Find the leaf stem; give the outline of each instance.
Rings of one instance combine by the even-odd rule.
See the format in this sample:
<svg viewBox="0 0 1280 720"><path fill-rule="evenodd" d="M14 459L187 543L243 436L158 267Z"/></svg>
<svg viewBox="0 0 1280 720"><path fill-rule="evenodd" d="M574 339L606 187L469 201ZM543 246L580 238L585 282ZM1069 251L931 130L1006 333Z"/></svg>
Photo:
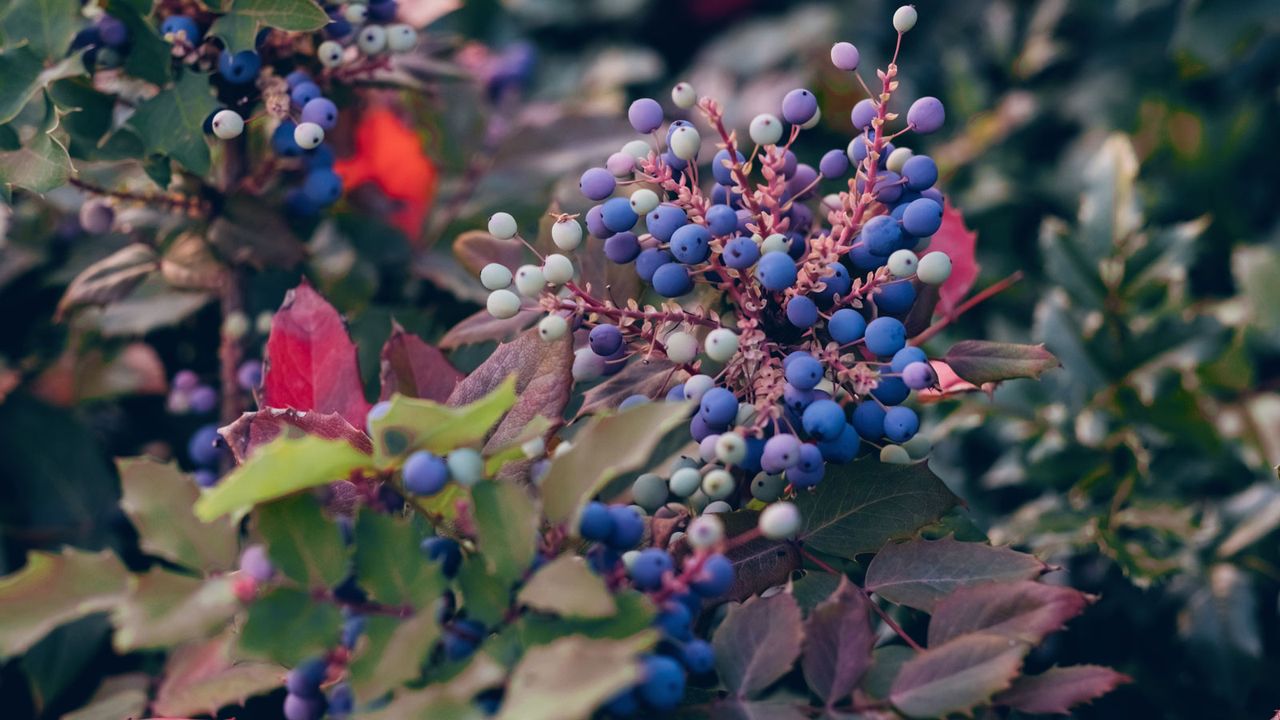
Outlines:
<svg viewBox="0 0 1280 720"><path fill-rule="evenodd" d="M923 651L924 649L875 601L867 590L861 586L850 581L850 584L857 588L880 618L908 645L916 651ZM827 572L842 577L844 574L808 551L803 546L796 544L802 556Z"/></svg>
<svg viewBox="0 0 1280 720"><path fill-rule="evenodd" d="M938 321L928 327L909 341L909 345L918 346L927 341L966 312L982 302L1005 290L1023 278L1023 274L1020 270L1013 273L970 298Z"/></svg>

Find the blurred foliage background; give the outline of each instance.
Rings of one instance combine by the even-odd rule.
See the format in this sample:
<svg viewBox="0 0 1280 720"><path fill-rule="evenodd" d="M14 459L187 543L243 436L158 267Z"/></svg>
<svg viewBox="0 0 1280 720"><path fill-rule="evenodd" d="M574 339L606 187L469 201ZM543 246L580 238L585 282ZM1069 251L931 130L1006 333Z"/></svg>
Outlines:
<svg viewBox="0 0 1280 720"><path fill-rule="evenodd" d="M904 98L936 94L948 107L948 127L915 149L938 158L945 190L978 235L979 288L1021 270L1023 280L954 321L954 336L1046 342L1065 365L1040 384L1025 382L939 403L931 410L936 469L968 503L974 524L996 541L1032 550L1066 569L1064 581L1099 596L1095 607L1031 660L1037 666L1091 661L1113 665L1137 681L1079 713L1081 717L1261 718L1280 708L1280 486L1273 467L1280 462L1280 180L1280 7L1266 0L1064 0L963 2L924 0L900 61ZM501 208L532 224L553 198L568 212L586 209L575 188L579 171L630 139L624 110L633 97L664 94L680 79L726 102L729 122L741 127L801 84L819 93L824 121L801 139L809 155L848 143L848 112L863 91L826 61L831 41L851 40L862 50L864 72L891 55L893 3L858 1L793 3L765 0L472 0L434 26L440 42L460 49L458 73L405 98L442 180L422 238L370 220L380 206L376 193L356 193L311 234L306 271L348 316L371 384L390 317L431 339L479 308L484 295L451 253L450 240ZM130 550L127 525L114 511L118 489L109 457L146 451L178 455L199 420L174 419L165 412L166 379L182 367L215 377L219 313L213 301L159 315L157 302L65 325L50 321L62 290L77 271L128 241L124 236L86 242L74 225L78 193L67 189L38 202L19 194L0 221L0 488L1 572L12 568L29 548L67 544ZM112 656L104 624L89 620L60 630L21 660L0 668L0 698L40 717L57 717L84 701ZM297 272L255 275L249 294L250 315L273 309ZM455 352L459 366L475 363L491 345Z"/></svg>

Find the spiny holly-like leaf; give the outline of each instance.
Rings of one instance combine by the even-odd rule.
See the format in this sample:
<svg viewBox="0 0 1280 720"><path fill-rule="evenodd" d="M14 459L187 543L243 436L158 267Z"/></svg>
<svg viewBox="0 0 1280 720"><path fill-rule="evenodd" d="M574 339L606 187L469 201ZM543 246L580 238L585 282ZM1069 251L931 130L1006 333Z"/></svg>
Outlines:
<svg viewBox="0 0 1280 720"><path fill-rule="evenodd" d="M80 4L75 0L11 0L7 8L0 8L0 36L6 39L8 45L16 45L23 41L28 49L44 60L51 60L64 55L79 24L80 16Z"/></svg>
<svg viewBox="0 0 1280 720"><path fill-rule="evenodd" d="M603 411L614 411L625 398L638 394L660 400L665 396L666 390L684 382L689 375L664 358L631 362L621 371L588 390L584 395L583 403L578 412L579 417Z"/></svg>
<svg viewBox="0 0 1280 720"><path fill-rule="evenodd" d="M357 351L338 312L305 281L288 293L273 320L267 345L267 361L262 390L261 404L266 407L338 413L354 427L363 428L370 405L365 398L357 362Z"/></svg>
<svg viewBox="0 0 1280 720"><path fill-rule="evenodd" d="M422 608L435 601L444 590L444 580L437 566L425 560L418 549L422 534L407 520L399 520L366 508L360 513L355 530L355 570L362 587L368 591L373 599L386 605Z"/></svg>
<svg viewBox="0 0 1280 720"><path fill-rule="evenodd" d="M258 532L264 539L269 557L279 571L306 588L325 588L338 584L348 573L348 552L337 525L323 516L320 503L311 495L300 495L273 502L261 507L256 516Z"/></svg>
<svg viewBox="0 0 1280 720"><path fill-rule="evenodd" d="M541 488L545 515L553 522L566 522L614 477L638 467L647 460L664 435L686 420L690 403L660 403L643 404L618 414L593 418L576 436L571 449L555 457L542 481Z"/></svg>
<svg viewBox="0 0 1280 720"><path fill-rule="evenodd" d="M157 716L186 717L204 714L216 715L217 709L230 704L242 704L247 698L279 688L286 669L272 663L233 660L231 651L233 635L228 634L202 643L182 646L169 655L152 709Z"/></svg>
<svg viewBox="0 0 1280 720"><path fill-rule="evenodd" d="M412 334L407 332L397 323L393 323L392 333L382 348L380 377L381 383L381 399L386 400L396 393L410 397L445 402L463 376L448 360L441 351Z"/></svg>
<svg viewBox="0 0 1280 720"><path fill-rule="evenodd" d="M571 554L564 554L539 569L523 586L518 595L518 602L537 611L568 617L602 618L614 615L618 609L617 604L601 577L592 572L581 558Z"/></svg>
<svg viewBox="0 0 1280 720"><path fill-rule="evenodd" d="M870 607L864 595L843 575L834 594L816 607L805 623L805 638L801 665L806 682L812 691L829 706L837 704L852 693L872 663L872 652L876 637L869 618Z"/></svg>
<svg viewBox="0 0 1280 720"><path fill-rule="evenodd" d="M904 663L892 685L889 697L894 706L909 717L918 718L942 717L955 713L967 714L976 706L988 702L993 695L1009 687L1019 671L1029 646L1024 643L1003 636L987 634L970 634L923 652Z"/></svg>
<svg viewBox="0 0 1280 720"><path fill-rule="evenodd" d="M207 35L223 40L225 49L233 53L248 50L253 50L256 37L259 30L259 23L256 17L242 13L233 11L216 18L210 26Z"/></svg>
<svg viewBox="0 0 1280 720"><path fill-rule="evenodd" d="M1031 345L974 340L964 340L953 345L941 359L962 379L976 385L1019 378L1038 378L1046 370L1061 367L1058 359L1041 344Z"/></svg>
<svg viewBox="0 0 1280 720"><path fill-rule="evenodd" d="M512 672L505 697L498 716L498 720L585 720L599 707L620 691L637 683L641 678L639 655L656 643L656 634L650 630L629 638L620 640L591 639L580 636L570 636L528 650Z"/></svg>
<svg viewBox="0 0 1280 720"><path fill-rule="evenodd" d="M142 79L162 86L170 78L171 56L171 46L158 35L157 24L148 20L152 4L141 0L107 0L105 8L108 13L122 22L129 31L129 49L125 57L123 69L128 76ZM187 75L195 77L207 86L206 77L189 71Z"/></svg>
<svg viewBox="0 0 1280 720"><path fill-rule="evenodd" d="M717 672L721 680L735 697L743 699L757 695L788 672L799 656L804 634L799 607L789 592L780 592L767 598L755 597L731 608L712 638Z"/></svg>
<svg viewBox="0 0 1280 720"><path fill-rule="evenodd" d="M950 315L965 298L978 276L980 266L976 259L976 233L965 227L963 215L948 201L944 201L942 223L937 233L932 236L926 252L943 251L952 259L952 273L939 289L938 308L943 315Z"/></svg>
<svg viewBox="0 0 1280 720"><path fill-rule="evenodd" d="M1093 665L1076 665L1063 667L1054 667L1041 674L1017 678L1009 689L996 696L993 702L1033 714L1054 714L1069 715L1071 707L1090 702L1110 692L1122 684L1132 682L1131 678L1110 668Z"/></svg>
<svg viewBox="0 0 1280 720"><path fill-rule="evenodd" d="M330 21L323 9L312 0L235 0L232 6L232 12L254 18L264 26L288 31L301 32L313 31L323 27Z"/></svg>
<svg viewBox="0 0 1280 720"><path fill-rule="evenodd" d="M307 436L344 441L364 454L372 454L373 448L370 438L363 432L351 426L342 416L335 412L325 414L314 411L300 411L291 409L265 408L258 411L245 413L237 420L218 431L226 442L237 463L244 464L255 451L282 436L296 439Z"/></svg>
<svg viewBox="0 0 1280 720"><path fill-rule="evenodd" d="M924 462L904 465L884 464L873 458L868 458L828 470L829 477L812 492L800 494L796 501L804 522L800 537L806 544L820 551L850 559L861 553L875 552L888 539L907 537L935 521L959 501Z"/></svg>
<svg viewBox="0 0 1280 720"><path fill-rule="evenodd" d="M1091 600L1090 596L1069 587L1051 585L1030 581L988 583L960 588L937 601L928 629L928 644L934 647L962 634L979 631L1005 635L1036 645L1047 635L1063 628L1066 622L1081 613Z"/></svg>
<svg viewBox="0 0 1280 720"><path fill-rule="evenodd" d="M138 531L140 545L145 552L197 570L209 572L230 570L235 566L237 554L237 530L227 519L205 525L197 521L192 508L199 496L195 483L178 469L175 463L163 463L147 458L117 460L122 490L121 506Z"/></svg>
<svg viewBox="0 0 1280 720"><path fill-rule="evenodd" d="M232 588L232 577L225 575L206 580L155 568L145 574L130 576L129 593L113 612L112 620L116 628L113 645L121 653L144 648L170 647L204 637L225 624L241 606Z"/></svg>
<svg viewBox="0 0 1280 720"><path fill-rule="evenodd" d="M560 420L569 399L572 382L573 342L569 333L555 342L543 341L535 329L526 332L514 341L500 345L489 358L458 384L447 402L452 406L468 404L491 392L511 376L515 375L517 400L486 440L486 450L492 451L505 445L520 434L521 430L537 417L545 417L556 423Z"/></svg>
<svg viewBox="0 0 1280 720"><path fill-rule="evenodd" d="M1036 557L1008 549L975 542L963 542L947 537L934 541L919 539L886 545L872 560L866 571L865 587L892 602L931 612L940 599L958 588L996 581L1029 580L1051 569Z"/></svg>
<svg viewBox="0 0 1280 720"><path fill-rule="evenodd" d="M370 457L345 441L308 436L300 438L281 438L260 448L244 464L237 467L213 489L205 493L195 504L196 515L202 522L209 522L225 514L235 512L309 488L348 478L353 471L373 469Z"/></svg>
<svg viewBox="0 0 1280 720"><path fill-rule="evenodd" d="M0 77L4 77L4 82L0 84L0 123L7 123L18 114L39 89L39 77L44 68L41 58L27 46L16 45L0 49Z"/></svg>
<svg viewBox="0 0 1280 720"><path fill-rule="evenodd" d="M384 616L372 616L367 619L365 637L357 648L357 653L351 667L352 687L358 697L364 699L376 698L404 683L418 678L432 647L440 637L441 627L432 610L425 610L406 619ZM426 565L420 557L414 557L419 564Z"/></svg>
<svg viewBox="0 0 1280 720"><path fill-rule="evenodd" d="M149 275L159 269L159 258L150 246L140 243L133 243L94 263L79 273L64 293L58 305L54 321L60 321L69 310L88 305L104 305L127 296Z"/></svg>
<svg viewBox="0 0 1280 720"><path fill-rule="evenodd" d="M175 85L140 105L127 122L146 143L150 152L170 156L196 175L204 176L210 171L210 152L202 130L204 119L217 108L217 103L210 91L208 79L203 75L187 71L176 81Z"/></svg>
<svg viewBox="0 0 1280 720"><path fill-rule="evenodd" d="M437 345L442 349L454 349L467 345L491 341L506 341L512 339L543 316L536 308L530 307L520 310L513 318L497 319L486 310L482 310L453 326L441 339Z"/></svg>
<svg viewBox="0 0 1280 720"><path fill-rule="evenodd" d="M469 404L458 407L451 407L428 400L421 400L398 395L391 398L389 409L381 416L373 418L369 424L374 444L374 457L379 466L384 467L395 464L396 460L417 449L424 449L441 455L459 447L474 444L484 439L495 425L517 401L515 379L508 379L486 395Z"/></svg>
<svg viewBox="0 0 1280 720"><path fill-rule="evenodd" d="M523 575L530 565L536 553L540 517L533 501L524 487L512 482L481 481L472 488L473 512L480 551L494 576L510 584Z"/></svg>
<svg viewBox="0 0 1280 720"><path fill-rule="evenodd" d="M466 556L458 572L456 581L469 617L488 626L495 626L502 622L511 603L511 584L504 579L496 577L489 569L484 557L478 554Z"/></svg>
<svg viewBox="0 0 1280 720"><path fill-rule="evenodd" d="M456 238L451 246L458 261L473 277L477 277L485 266L491 263L495 263L505 266L514 273L523 262L525 252L523 244L514 238L505 240L497 238L482 230L475 230L462 233Z"/></svg>
<svg viewBox="0 0 1280 720"><path fill-rule="evenodd" d="M309 592L293 588L281 587L270 591L252 604L239 636L239 647L248 657L261 658L292 667L305 658L328 649L332 646L342 619L339 610L332 604L313 601Z"/></svg>
<svg viewBox="0 0 1280 720"><path fill-rule="evenodd" d="M21 570L0 579L0 657L11 657L24 652L40 639L60 625L91 614L111 610L126 594L127 571L114 554L106 550L94 554L68 548L59 553L33 552L28 554L26 564Z"/></svg>

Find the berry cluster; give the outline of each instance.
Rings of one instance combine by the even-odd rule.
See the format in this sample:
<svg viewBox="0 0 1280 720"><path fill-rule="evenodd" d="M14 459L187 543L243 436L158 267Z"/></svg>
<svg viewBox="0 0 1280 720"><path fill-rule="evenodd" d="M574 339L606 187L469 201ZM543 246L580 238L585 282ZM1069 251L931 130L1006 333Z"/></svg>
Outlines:
<svg viewBox="0 0 1280 720"><path fill-rule="evenodd" d="M799 161L791 149L800 132L820 121L818 97L803 87L785 94L778 115L762 114L750 121L748 147L725 127L719 105L681 82L670 96L677 111L697 109L716 136L715 153L705 153L702 132L687 118L670 121L658 100L643 97L630 105L628 121L646 140L634 140L580 177L581 192L594 204L585 212L586 233L602 242L602 251L610 262L630 265L663 301L659 307L617 306L582 287L570 254L584 243L584 227L573 214L557 214L550 236L558 251L514 271L495 262L481 271L491 315L507 319L534 302L546 314L537 325L541 337L552 341L580 328L586 330L586 345L576 353L573 369L576 380L587 381L618 372L631 358L664 358L689 378L652 397L637 395L622 401L623 408L661 398L697 402L689 427L702 461L676 470L669 478L643 475L632 488L637 505L655 511L674 495L704 512L730 509L753 498L768 503L821 482L827 463L847 463L866 448L877 448L884 462L908 462L929 452L915 411L903 405L913 391L934 387L938 379L924 351L909 343L906 322L922 287L942 285L952 272L946 253L926 250L942 222L944 202L934 159L893 143L910 130L924 135L941 129L946 113L934 97L917 98L907 109L905 128L890 132L898 71L896 51L892 64L878 72L884 88L855 105L850 116L857 133L847 147L826 152L815 167ZM843 41L830 50L834 66L857 75L859 50ZM513 216L499 212L490 218L488 230L496 238L520 238ZM894 14L899 37L914 26L914 8ZM719 316L704 306L717 298L727 305ZM698 161L710 154L710 183Z"/></svg>
<svg viewBox="0 0 1280 720"><path fill-rule="evenodd" d="M74 35L69 51L74 52L81 51L83 63L87 69L102 68L113 68L121 65L128 52L131 38L128 28L123 21L105 12L100 12L91 26L82 29Z"/></svg>

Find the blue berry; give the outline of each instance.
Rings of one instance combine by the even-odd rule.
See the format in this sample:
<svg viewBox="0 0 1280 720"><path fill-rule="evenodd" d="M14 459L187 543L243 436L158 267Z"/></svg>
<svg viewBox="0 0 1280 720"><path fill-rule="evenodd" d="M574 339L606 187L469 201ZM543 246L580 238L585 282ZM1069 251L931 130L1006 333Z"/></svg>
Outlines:
<svg viewBox="0 0 1280 720"><path fill-rule="evenodd" d="M901 199L904 191L900 176L896 173L891 171L884 171L877 179L874 192L876 199L882 203L889 204L896 202Z"/></svg>
<svg viewBox="0 0 1280 720"><path fill-rule="evenodd" d="M713 387L704 393L700 402L700 414L704 421L711 427L727 427L736 417L738 410L738 401L733 392L723 387Z"/></svg>
<svg viewBox="0 0 1280 720"><path fill-rule="evenodd" d="M787 253L775 251L764 254L759 261L755 273L761 285L768 290L776 292L783 290L795 283L797 276L797 269L794 261Z"/></svg>
<svg viewBox="0 0 1280 720"><path fill-rule="evenodd" d="M926 198L921 198L913 201L907 206L902 215L903 230L916 237L924 237L934 234L940 227L942 219L942 207L936 201Z"/></svg>
<svg viewBox="0 0 1280 720"><path fill-rule="evenodd" d="M903 280L882 285L874 292L874 301L879 311L892 315L898 315L903 314L910 310L915 301L917 294L913 283Z"/></svg>
<svg viewBox="0 0 1280 720"><path fill-rule="evenodd" d="M216 425L208 424L197 429L188 442L188 454L194 464L201 466L212 466L217 464L220 454L217 445L219 438Z"/></svg>
<svg viewBox="0 0 1280 720"><path fill-rule="evenodd" d="M913 362L902 371L902 379L909 389L920 390L936 385L938 379L937 374L928 362Z"/></svg>
<svg viewBox="0 0 1280 720"><path fill-rule="evenodd" d="M673 710L680 702L685 692L685 674L683 668L674 660L664 655L649 655L644 660L644 678L637 691L645 703L656 710Z"/></svg>
<svg viewBox="0 0 1280 720"><path fill-rule="evenodd" d="M812 488L818 485L824 477L824 470L821 466L817 469L807 469L798 464L786 470L785 475L786 480L795 490L804 490ZM802 448L813 448L813 452L821 459L821 452L816 446L803 444Z"/></svg>
<svg viewBox="0 0 1280 720"><path fill-rule="evenodd" d="M653 276L660 267L673 262L673 256L665 250L658 248L649 248L641 251L637 257L635 266L637 274L643 281L652 284Z"/></svg>
<svg viewBox="0 0 1280 720"><path fill-rule="evenodd" d="M933 186L938 180L939 172L935 161L927 155L915 155L906 160L902 168L902 174L907 180L906 187L910 190L923 191Z"/></svg>
<svg viewBox="0 0 1280 720"><path fill-rule="evenodd" d="M731 167L725 165L731 160L727 148L723 148L717 152L712 161L711 165L714 178L719 185L726 186L731 186L735 183ZM747 160L740 152L735 151L736 161L739 166Z"/></svg>
<svg viewBox="0 0 1280 720"><path fill-rule="evenodd" d="M919 419L916 413L910 408L898 406L889 408L885 414L884 423L884 435L896 443L903 443L913 438L919 428Z"/></svg>
<svg viewBox="0 0 1280 720"><path fill-rule="evenodd" d="M330 205L337 201L341 196L343 188L341 178L336 172L328 168L317 168L308 172L303 184L303 192L308 199L320 206Z"/></svg>
<svg viewBox="0 0 1280 720"><path fill-rule="evenodd" d="M613 355L623 348L624 339L620 329L616 325L608 324L601 324L592 329L588 336L588 344L594 353L603 357L608 357Z"/></svg>
<svg viewBox="0 0 1280 720"><path fill-rule="evenodd" d="M648 134L658 129L663 122L664 114L661 106L657 101L650 98L641 98L634 101L630 106L628 112L628 119L635 130L641 134Z"/></svg>
<svg viewBox="0 0 1280 720"><path fill-rule="evenodd" d="M885 409L875 402L870 400L864 400L855 409L852 416L852 424L858 435L867 440L873 442L878 440L883 436L884 420L886 413Z"/></svg>
<svg viewBox="0 0 1280 720"><path fill-rule="evenodd" d="M606 714L615 717L631 717L637 714L640 708L639 700L634 689L628 689L608 701L603 708Z"/></svg>
<svg viewBox="0 0 1280 720"><path fill-rule="evenodd" d="M729 240L725 245L723 255L723 261L728 267L740 270L748 269L760 259L759 247L753 239L744 235L740 235Z"/></svg>
<svg viewBox="0 0 1280 720"><path fill-rule="evenodd" d="M714 236L724 236L736 231L738 224L737 212L727 204L719 204L711 206L706 213L707 226Z"/></svg>
<svg viewBox="0 0 1280 720"><path fill-rule="evenodd" d="M104 44L114 48L122 47L128 41L129 33L127 26L119 19L111 15L103 14L97 22L97 29L101 40Z"/></svg>
<svg viewBox="0 0 1280 720"><path fill-rule="evenodd" d="M674 566L671 556L665 551L657 548L648 548L639 552L639 555L630 566L630 575L635 586L641 590L655 590L661 586L663 575L667 572L672 570Z"/></svg>
<svg viewBox="0 0 1280 720"><path fill-rule="evenodd" d="M646 226L650 234L662 242L668 242L676 230L688 222L687 213L680 207L670 204L661 204L646 216Z"/></svg>
<svg viewBox="0 0 1280 720"><path fill-rule="evenodd" d="M835 263L828 266L831 273L822 279L825 288L817 293L817 297L826 305L834 301L836 297L845 296L852 289L852 281L847 270L842 264Z"/></svg>
<svg viewBox="0 0 1280 720"><path fill-rule="evenodd" d="M928 96L917 99L909 108L907 115L907 122L917 132L923 134L930 134L941 128L945 120L945 110L943 104L937 98Z"/></svg>
<svg viewBox="0 0 1280 720"><path fill-rule="evenodd" d="M888 256L882 256L873 254L866 243L857 243L848 254L856 269L861 272L869 272L877 269L887 264Z"/></svg>
<svg viewBox="0 0 1280 720"><path fill-rule="evenodd" d="M366 620L364 616L360 615L353 615L344 621L341 633L341 644L348 649L353 649L357 643L359 638L364 632L366 625Z"/></svg>
<svg viewBox="0 0 1280 720"><path fill-rule="evenodd" d="M637 406L650 402L650 398L642 394L634 394L624 399L618 406L619 411L624 411Z"/></svg>
<svg viewBox="0 0 1280 720"><path fill-rule="evenodd" d="M680 262L686 264L696 264L706 261L710 254L710 247L711 233L705 226L689 223L677 229L673 234L670 241L670 250L675 258Z"/></svg>
<svg viewBox="0 0 1280 720"><path fill-rule="evenodd" d="M927 362L927 355L923 350L915 346L906 346L892 355L890 367L891 371L897 373L902 373L909 364L916 362Z"/></svg>
<svg viewBox="0 0 1280 720"><path fill-rule="evenodd" d="M698 639L686 641L681 648L681 660L690 673L697 675L708 673L714 669L714 654L712 646L708 642Z"/></svg>
<svg viewBox="0 0 1280 720"><path fill-rule="evenodd" d="M449 479L447 466L443 458L424 450L420 450L409 455L404 464L402 471L406 491L416 495L429 496L439 493L445 486Z"/></svg>
<svg viewBox="0 0 1280 720"><path fill-rule="evenodd" d="M734 570L732 564L724 555L717 553L707 558L698 574L691 580L690 587L693 592L705 598L714 598L726 594L734 583Z"/></svg>
<svg viewBox="0 0 1280 720"><path fill-rule="evenodd" d="M634 261L641 252L641 246L635 233L629 231L613 234L604 242L604 254L611 261L618 264L625 264Z"/></svg>
<svg viewBox="0 0 1280 720"><path fill-rule="evenodd" d="M845 416L844 411L840 404L830 399L814 400L803 412L802 425L806 433L820 441L829 441L837 439L844 428L845 422Z"/></svg>
<svg viewBox="0 0 1280 720"><path fill-rule="evenodd" d="M199 44L201 34L198 26L194 19L185 15L174 15L165 19L160 28L162 37L174 36L185 34L186 40L193 45Z"/></svg>
<svg viewBox="0 0 1280 720"><path fill-rule="evenodd" d="M603 240L613 234L605 225L603 219L603 209L601 205L597 205L590 208L585 215L585 221L588 231L592 236Z"/></svg>
<svg viewBox="0 0 1280 720"><path fill-rule="evenodd" d="M807 164L799 163L794 174L787 184L787 192L793 195L795 200L803 199L811 195L815 189L814 181L818 179L818 170Z"/></svg>
<svg viewBox="0 0 1280 720"><path fill-rule="evenodd" d="M666 298L675 298L686 294L693 289L693 281L688 270L684 265L676 263L668 263L658 268L653 274L652 285L655 291Z"/></svg>
<svg viewBox="0 0 1280 720"><path fill-rule="evenodd" d="M220 479L216 472L204 468L195 470L192 474L194 482L201 488L211 488L215 486Z"/></svg>
<svg viewBox="0 0 1280 720"><path fill-rule="evenodd" d="M844 150L837 149L833 149L824 154L820 160L819 165L819 170L824 177L829 178L838 178L844 175L848 171L850 164L849 159Z"/></svg>
<svg viewBox="0 0 1280 720"><path fill-rule="evenodd" d="M842 308L833 313L827 324L827 330L834 341L841 344L851 343L863 337L866 327L866 321L858 311L850 308Z"/></svg>
<svg viewBox="0 0 1280 720"><path fill-rule="evenodd" d="M824 369L820 361L807 353L803 353L790 362L783 370L788 383L801 390L808 390L817 386L824 374Z"/></svg>
<svg viewBox="0 0 1280 720"><path fill-rule="evenodd" d="M802 125L810 121L818 111L818 104L816 96L808 90L802 88L790 91L784 97L782 104L782 111L783 117L787 122L798 125Z"/></svg>
<svg viewBox="0 0 1280 720"><path fill-rule="evenodd" d="M833 463L846 463L852 460L856 456L860 443L860 437L852 424L846 424L839 437L835 441L818 443L818 448L824 460Z"/></svg>
<svg viewBox="0 0 1280 720"><path fill-rule="evenodd" d="M281 122L273 132L271 140L272 149L275 154L284 157L296 157L302 155L303 151L294 138L294 132L297 125L291 120L286 119Z"/></svg>
<svg viewBox="0 0 1280 720"><path fill-rule="evenodd" d="M323 699L318 697L314 698L304 697L290 693L286 695L283 706L283 714L286 720L319 720L324 712L324 706Z"/></svg>
<svg viewBox="0 0 1280 720"><path fill-rule="evenodd" d="M880 381L876 388L872 391L872 395L881 403L887 406L897 405L905 401L910 394L910 390L900 378L894 377L881 377Z"/></svg>
<svg viewBox="0 0 1280 720"><path fill-rule="evenodd" d="M584 539L596 541L605 541L613 531L613 520L608 507L598 502L590 502L584 508L581 514L579 524L579 533Z"/></svg>
<svg viewBox="0 0 1280 720"><path fill-rule="evenodd" d="M825 466L824 458L818 446L814 444L802 444L799 459L794 468L806 473L816 473L821 474ZM838 438L844 431L847 424L843 422L843 411L841 412L842 419L840 431L834 434L833 439Z"/></svg>
<svg viewBox="0 0 1280 720"><path fill-rule="evenodd" d="M285 681L285 687L289 693L302 697L311 698L320 696L320 687L327 675L328 663L323 657L313 657L303 661L287 673Z"/></svg>
<svg viewBox="0 0 1280 720"><path fill-rule="evenodd" d="M887 317L880 317L871 321L868 325L865 332L865 338L867 349L875 355L882 357L888 357L893 355L905 346L906 336L906 331L902 322L896 319Z"/></svg>
<svg viewBox="0 0 1280 720"><path fill-rule="evenodd" d="M765 443L761 459L761 466L767 473L774 474L782 472L795 465L799 461L801 444L797 436L787 433L778 433L768 439Z"/></svg>
<svg viewBox="0 0 1280 720"><path fill-rule="evenodd" d="M892 217L885 215L881 215L868 220L864 225L861 232L861 237L871 253L886 258L901 246L902 232L898 222Z"/></svg>
<svg viewBox="0 0 1280 720"><path fill-rule="evenodd" d="M334 720L342 720L350 716L354 710L354 694L350 684L343 682L334 686L329 693L327 707L328 716Z"/></svg>
<svg viewBox="0 0 1280 720"><path fill-rule="evenodd" d="M616 179L607 169L598 167L587 169L581 176L579 185L584 196L593 201L603 200L613 194L616 186Z"/></svg>
<svg viewBox="0 0 1280 720"><path fill-rule="evenodd" d="M797 295L791 298L786 304L786 314L789 322L797 328L806 329L813 326L816 322L818 317L818 310L816 304L809 297Z"/></svg>
<svg viewBox="0 0 1280 720"><path fill-rule="evenodd" d="M318 97L307 102L302 109L301 121L315 123L327 131L336 128L338 116L337 106L328 98Z"/></svg>
<svg viewBox="0 0 1280 720"><path fill-rule="evenodd" d="M631 206L628 198L617 197L607 200L602 206L602 218L605 226L612 233L627 231L634 227L639 218Z"/></svg>
<svg viewBox="0 0 1280 720"><path fill-rule="evenodd" d="M451 578L456 575L462 560L462 556L458 543L452 539L441 537L428 537L422 541L420 548L430 561L440 562L442 574L447 578Z"/></svg>
<svg viewBox="0 0 1280 720"><path fill-rule="evenodd" d="M678 385L671 388L668 392L665 399L669 402L681 402L685 400L684 389L682 385Z"/></svg>
<svg viewBox="0 0 1280 720"><path fill-rule="evenodd" d="M290 97L293 104L299 107L304 107L311 101L322 97L322 91L316 83L308 81L304 81L293 87L290 92Z"/></svg>
<svg viewBox="0 0 1280 720"><path fill-rule="evenodd" d="M446 658L451 661L457 661L469 657L476 649L484 638L485 632L483 626L474 621L464 619L456 622L447 628L441 642Z"/></svg>
<svg viewBox="0 0 1280 720"><path fill-rule="evenodd" d="M669 638L680 641L691 639L691 632L692 614L688 606L678 601L669 601L663 605L659 613L655 619L654 624ZM655 589L661 584L654 584Z"/></svg>
<svg viewBox="0 0 1280 720"><path fill-rule="evenodd" d="M877 114L877 109L873 99L866 98L857 102L851 111L851 120L854 127L859 130L865 130L870 127Z"/></svg>
<svg viewBox="0 0 1280 720"><path fill-rule="evenodd" d="M617 550L624 550L633 548L639 543L643 536L645 527L643 520L639 514L629 506L615 505L608 508L609 515L612 521L612 529L606 542L611 547Z"/></svg>

